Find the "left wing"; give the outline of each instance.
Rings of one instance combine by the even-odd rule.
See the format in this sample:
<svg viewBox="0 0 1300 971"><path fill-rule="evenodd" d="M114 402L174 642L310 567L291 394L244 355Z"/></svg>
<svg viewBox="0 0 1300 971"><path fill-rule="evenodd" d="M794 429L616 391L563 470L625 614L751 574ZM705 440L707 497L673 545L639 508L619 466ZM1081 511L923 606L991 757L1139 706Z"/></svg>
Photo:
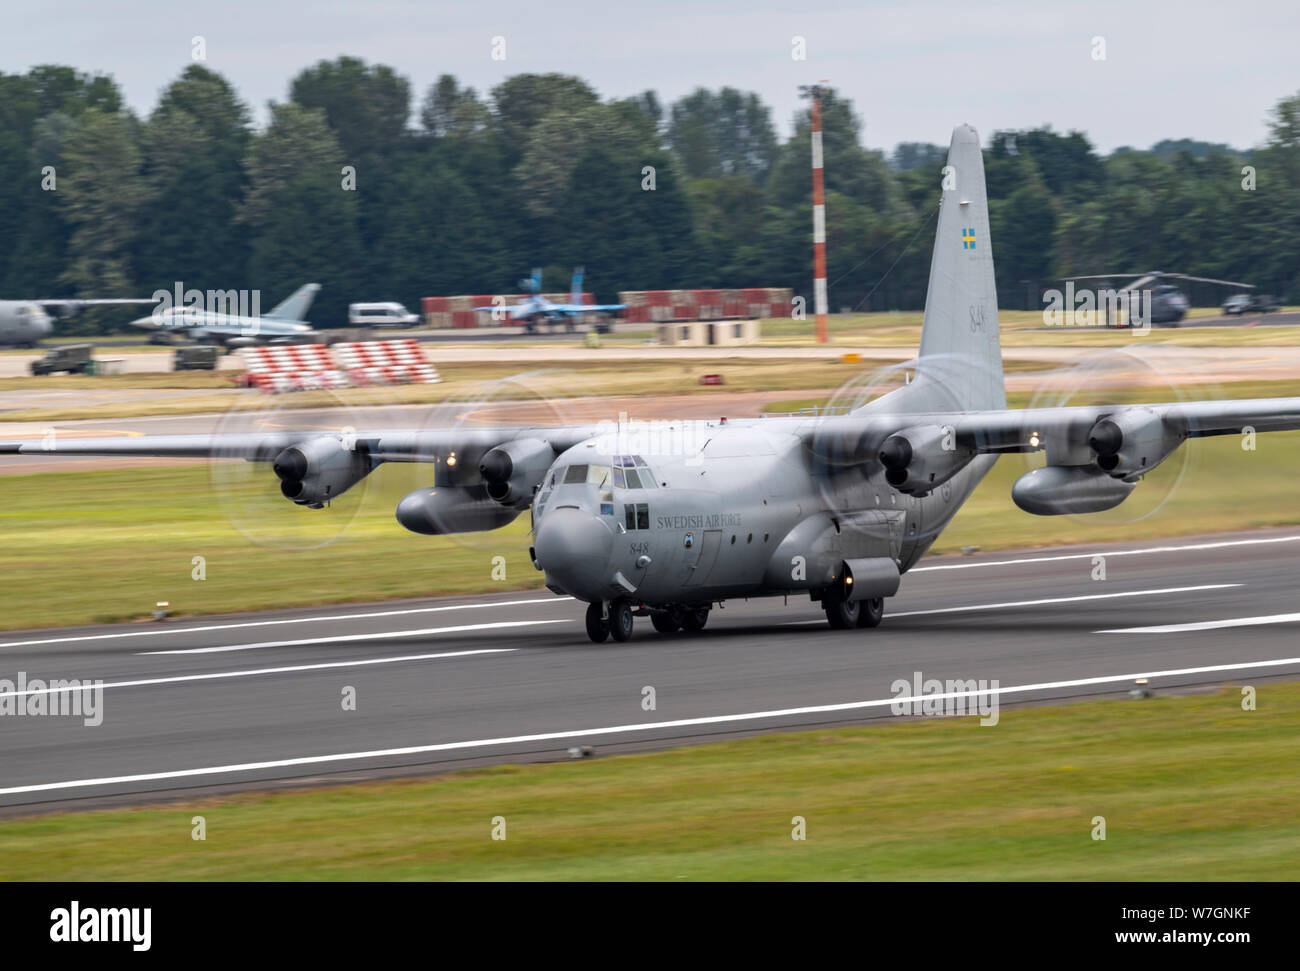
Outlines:
<svg viewBox="0 0 1300 971"><path fill-rule="evenodd" d="M960 412L875 413L870 410L808 424L799 434L820 459L843 466L879 460L891 485L907 494L924 495L960 473L976 455L1045 451L1047 467L1030 471L1013 487L1013 498L1024 510L1039 514L1099 511L1121 503L1141 477L1164 461L1188 438L1300 429L1300 397L1128 405L995 410Z"/></svg>

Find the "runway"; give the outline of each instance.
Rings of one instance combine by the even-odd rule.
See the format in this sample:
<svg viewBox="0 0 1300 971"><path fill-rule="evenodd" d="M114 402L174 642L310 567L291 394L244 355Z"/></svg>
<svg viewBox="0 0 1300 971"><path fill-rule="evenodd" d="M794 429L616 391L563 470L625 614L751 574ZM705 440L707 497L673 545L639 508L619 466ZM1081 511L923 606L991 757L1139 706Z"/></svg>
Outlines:
<svg viewBox="0 0 1300 971"><path fill-rule="evenodd" d="M1300 674L1296 577L1300 575L1300 531L1277 530L1137 544L929 558L907 576L878 630L831 631L807 598L727 602L700 635L658 635L642 617L630 642L593 645L585 638L581 604L540 591L467 598L340 606L158 623L8 633L0 637L0 677L40 694L31 679L103 680L102 724L89 727L82 716L0 715L0 812L15 813L152 801L197 793L422 773L466 765L564 758L569 747L591 746L598 756L763 731L891 719L894 681L921 678L996 680L1002 706L1102 695L1127 696L1136 677L1147 676L1156 694L1198 685L1245 683ZM1105 580L1095 580L1097 555L1105 556ZM348 689L355 691L355 710L344 710Z"/></svg>

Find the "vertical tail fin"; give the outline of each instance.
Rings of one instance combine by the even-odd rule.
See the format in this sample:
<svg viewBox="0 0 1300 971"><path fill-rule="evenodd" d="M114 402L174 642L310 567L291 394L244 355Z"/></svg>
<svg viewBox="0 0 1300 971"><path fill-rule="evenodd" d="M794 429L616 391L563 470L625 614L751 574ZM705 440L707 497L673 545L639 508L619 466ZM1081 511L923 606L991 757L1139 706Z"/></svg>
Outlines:
<svg viewBox="0 0 1300 971"><path fill-rule="evenodd" d="M954 128L947 165L943 171L943 188L921 336L920 357L933 359L934 371L962 407L973 409L1005 408L1005 400L996 290L983 162L978 133L967 124Z"/></svg>
<svg viewBox="0 0 1300 971"><path fill-rule="evenodd" d="M583 286L584 267L578 267L574 271L571 282L570 303L573 305L579 305L583 304Z"/></svg>
<svg viewBox="0 0 1300 971"><path fill-rule="evenodd" d="M266 314L269 317L293 321L301 321L305 320L309 308L320 288L320 284L310 283L301 287L289 297Z"/></svg>
<svg viewBox="0 0 1300 971"><path fill-rule="evenodd" d="M535 267L529 280L530 293L535 294L540 294L542 287L542 269Z"/></svg>

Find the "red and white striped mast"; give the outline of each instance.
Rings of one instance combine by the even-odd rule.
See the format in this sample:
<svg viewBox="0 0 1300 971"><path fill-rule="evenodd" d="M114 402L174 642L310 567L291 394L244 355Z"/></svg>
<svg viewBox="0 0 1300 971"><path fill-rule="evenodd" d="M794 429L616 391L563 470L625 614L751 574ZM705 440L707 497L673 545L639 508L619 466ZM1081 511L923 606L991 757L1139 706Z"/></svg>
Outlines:
<svg viewBox="0 0 1300 971"><path fill-rule="evenodd" d="M821 105L822 89L819 85L800 87L801 95L811 98L811 123L814 247L814 300L818 344L828 343L827 320L828 293L827 288L825 248L825 218Z"/></svg>

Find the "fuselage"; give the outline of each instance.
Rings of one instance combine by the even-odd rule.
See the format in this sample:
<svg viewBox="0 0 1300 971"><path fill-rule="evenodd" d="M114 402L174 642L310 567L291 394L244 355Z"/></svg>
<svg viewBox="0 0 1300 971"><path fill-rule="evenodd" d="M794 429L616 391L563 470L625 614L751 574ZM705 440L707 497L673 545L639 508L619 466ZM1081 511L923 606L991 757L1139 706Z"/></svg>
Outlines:
<svg viewBox="0 0 1300 971"><path fill-rule="evenodd" d="M52 332L52 322L50 316L40 304L18 301L0 301L0 344L25 346L32 345Z"/></svg>
<svg viewBox="0 0 1300 971"><path fill-rule="evenodd" d="M801 419L770 418L756 421L685 423L695 446L669 455L661 449L610 448L612 443L593 438L563 452L551 466L534 498L535 560L552 589L590 602L626 598L652 606L703 604L740 596L776 595L824 589L839 576L844 561L888 557L903 573L920 558L997 458L979 455L954 477L925 496L907 496L892 488L879 461L835 465L809 448Z"/></svg>
<svg viewBox="0 0 1300 971"><path fill-rule="evenodd" d="M313 331L310 325L296 321L284 320L265 315L259 316L238 315L207 311L189 307L175 307L132 321L132 325L148 329L176 331L197 336L208 336L224 339L248 338L252 339L309 334Z"/></svg>

